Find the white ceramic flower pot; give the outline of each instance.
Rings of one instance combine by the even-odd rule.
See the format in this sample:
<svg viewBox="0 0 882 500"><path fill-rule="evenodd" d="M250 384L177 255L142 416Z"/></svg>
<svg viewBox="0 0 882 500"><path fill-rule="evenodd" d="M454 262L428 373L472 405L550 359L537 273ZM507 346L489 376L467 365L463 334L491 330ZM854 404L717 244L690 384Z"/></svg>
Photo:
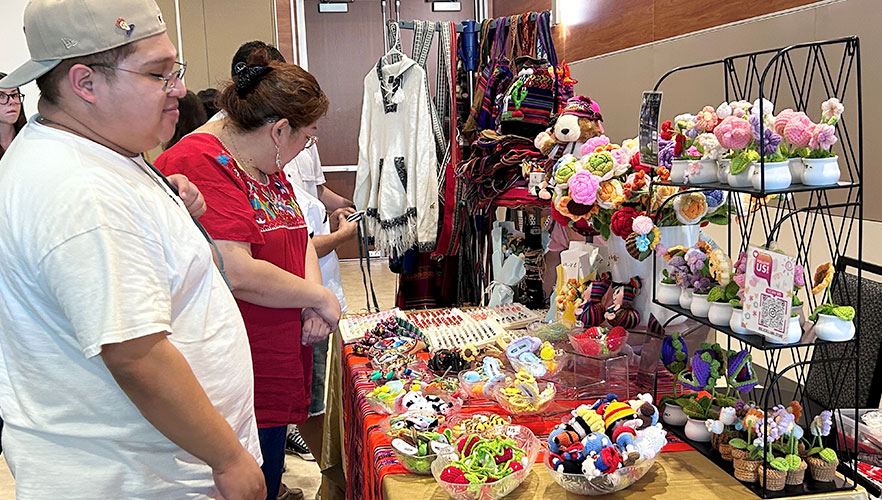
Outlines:
<svg viewBox="0 0 882 500"><path fill-rule="evenodd" d="M797 157L795 158L790 158L788 161L788 167L790 171L792 179L792 184L802 183L802 178L803 172L805 168L805 165L802 158Z"/></svg>
<svg viewBox="0 0 882 500"><path fill-rule="evenodd" d="M751 178L753 169L755 164L751 163L741 172L737 174L731 174L731 169L727 175L727 182L730 186L738 188L745 188L751 186Z"/></svg>
<svg viewBox="0 0 882 500"><path fill-rule="evenodd" d="M693 315L697 317L707 317L709 312L710 304L707 300L707 294L700 294L694 293L692 299L690 306L690 310Z"/></svg>
<svg viewBox="0 0 882 500"><path fill-rule="evenodd" d="M763 189L761 182L765 184L764 190L779 190L788 188L791 184L792 180L788 162L783 161L777 162L765 163L764 167L758 164L751 178L751 184L756 189Z"/></svg>
<svg viewBox="0 0 882 500"><path fill-rule="evenodd" d="M681 290L679 298L679 303L680 307L687 310L691 308L691 304L693 299L693 289L689 288L685 288Z"/></svg>
<svg viewBox="0 0 882 500"><path fill-rule="evenodd" d="M834 342L838 342L851 340L854 336L855 332L855 326L853 321L845 321L833 315L828 315L820 314L815 324L813 330L818 339Z"/></svg>
<svg viewBox="0 0 882 500"><path fill-rule="evenodd" d="M802 183L806 185L817 186L824 186L836 184L839 180L841 174L838 163L838 155L830 158L820 158L816 159L806 158L802 159L805 164L805 168L802 174Z"/></svg>
<svg viewBox="0 0 882 500"><path fill-rule="evenodd" d="M695 442L711 442L711 434L705 424L705 420L700 420L689 417L688 418L684 429L686 437Z"/></svg>
<svg viewBox="0 0 882 500"><path fill-rule="evenodd" d="M731 159L719 159L718 162L718 171L717 169L718 182L723 184L727 184L729 180L727 180L731 163Z"/></svg>
<svg viewBox="0 0 882 500"><path fill-rule="evenodd" d="M690 184L704 184L716 182L718 181L717 165L716 160L703 159L701 160L697 160L700 166L699 172L688 176ZM694 164L695 161L689 162Z"/></svg>
<svg viewBox="0 0 882 500"><path fill-rule="evenodd" d="M671 166L670 173L670 181L676 183L681 183L685 181L686 174L690 160L686 160L674 159Z"/></svg>
<svg viewBox="0 0 882 500"><path fill-rule="evenodd" d="M681 407L678 405L670 403L666 403L662 417L664 422L673 425L681 426L687 423L688 418Z"/></svg>
<svg viewBox="0 0 882 500"><path fill-rule="evenodd" d="M678 304L682 289L676 284L658 283L656 290L656 298L660 303L668 305L674 305Z"/></svg>
<svg viewBox="0 0 882 500"><path fill-rule="evenodd" d="M709 302L708 318L711 323L718 326L728 326L732 316L733 310L732 305L727 302Z"/></svg>
<svg viewBox="0 0 882 500"><path fill-rule="evenodd" d="M743 317L743 310L733 308L732 314L730 319L729 326L732 331L737 334L746 335L752 334L747 328L742 325Z"/></svg>
<svg viewBox="0 0 882 500"><path fill-rule="evenodd" d="M791 309L791 314L794 313L798 314L798 318L799 320L800 326L804 326L806 320L804 312L804 305L799 305L801 306L792 306Z"/></svg>
<svg viewBox="0 0 882 500"><path fill-rule="evenodd" d="M647 321L650 313L660 322L672 326L685 322L688 318L662 306L655 304L650 301L652 294L648 292L638 296L635 305L641 313L641 323ZM667 226L659 228L661 233L661 244L667 247L678 245L689 247L695 244L699 238L700 227L696 225ZM661 271L665 268L667 262L661 255L656 255L656 270L658 271L657 282L662 279ZM647 309L639 309L641 299L647 299ZM681 291L678 286L677 292L678 296ZM648 258L645 262L649 262L651 268L651 262ZM689 308L688 302L685 307L685 310ZM647 310L649 314L642 314ZM678 304L677 300L673 304Z"/></svg>
<svg viewBox="0 0 882 500"><path fill-rule="evenodd" d="M787 330L787 338L783 342L766 336L766 340L771 343L782 344L789 344L798 343L801 339L803 331L798 317L791 317L789 320Z"/></svg>

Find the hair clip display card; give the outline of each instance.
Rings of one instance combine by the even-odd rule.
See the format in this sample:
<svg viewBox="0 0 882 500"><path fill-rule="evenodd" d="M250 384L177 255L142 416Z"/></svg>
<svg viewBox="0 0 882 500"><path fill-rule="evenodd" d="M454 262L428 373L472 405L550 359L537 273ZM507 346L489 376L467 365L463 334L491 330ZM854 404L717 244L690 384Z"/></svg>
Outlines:
<svg viewBox="0 0 882 500"><path fill-rule="evenodd" d="M479 347L494 343L498 335L505 332L498 322L491 318L479 321L457 308L443 310L414 312L407 315L408 319L416 325L424 334L430 350L447 349L460 347L470 344Z"/></svg>
<svg viewBox="0 0 882 500"><path fill-rule="evenodd" d="M342 318L339 322L339 330L344 343L350 343L355 342L363 338L365 334L382 321L394 316L405 317L397 307L386 311L363 315L355 315Z"/></svg>
<svg viewBox="0 0 882 500"><path fill-rule="evenodd" d="M535 321L543 319L534 312L522 304L518 303L510 303L491 307L469 309L467 312L472 318L478 321L482 321L489 318L497 321L501 327L507 330L522 328Z"/></svg>

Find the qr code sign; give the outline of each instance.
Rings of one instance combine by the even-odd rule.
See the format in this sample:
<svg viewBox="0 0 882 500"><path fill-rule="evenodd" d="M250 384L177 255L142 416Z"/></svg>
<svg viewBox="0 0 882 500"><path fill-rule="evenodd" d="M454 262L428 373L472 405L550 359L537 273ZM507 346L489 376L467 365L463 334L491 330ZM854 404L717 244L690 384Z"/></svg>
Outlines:
<svg viewBox="0 0 882 500"><path fill-rule="evenodd" d="M778 297L762 294L761 297L761 306L759 318L759 324L772 330L780 332L785 331L789 318L789 302Z"/></svg>

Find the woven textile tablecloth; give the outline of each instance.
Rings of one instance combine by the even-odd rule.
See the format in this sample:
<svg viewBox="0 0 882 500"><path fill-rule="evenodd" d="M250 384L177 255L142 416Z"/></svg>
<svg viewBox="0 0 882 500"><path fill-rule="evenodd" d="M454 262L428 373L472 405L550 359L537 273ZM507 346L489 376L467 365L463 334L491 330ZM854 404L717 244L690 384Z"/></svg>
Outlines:
<svg viewBox="0 0 882 500"><path fill-rule="evenodd" d="M409 474L395 458L388 439L379 429L381 423L386 417L371 410L364 397L377 385L368 378L373 370L367 358L354 355L351 347L342 345L339 334L335 334L331 343L332 349L328 382L327 409L322 463L324 499L373 500L383 498L383 480L386 476ZM515 418L515 423L525 425L538 435L546 435L560 420L560 416L584 401L554 401L550 410L557 414L546 417ZM462 411L468 413L485 410L505 414L499 406L486 400L468 400ZM673 440L664 451L684 451L692 448ZM671 386L673 380L660 374L659 387Z"/></svg>

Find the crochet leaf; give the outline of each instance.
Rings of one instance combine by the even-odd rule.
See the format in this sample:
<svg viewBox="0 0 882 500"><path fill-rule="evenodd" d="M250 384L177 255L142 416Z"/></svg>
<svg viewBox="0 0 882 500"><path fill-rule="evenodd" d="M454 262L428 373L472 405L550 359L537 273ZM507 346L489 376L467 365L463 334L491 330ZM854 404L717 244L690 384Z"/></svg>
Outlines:
<svg viewBox="0 0 882 500"><path fill-rule="evenodd" d="M850 306L841 306L833 308L833 314L840 319L846 321L853 321L855 314L855 309Z"/></svg>
<svg viewBox="0 0 882 500"><path fill-rule="evenodd" d="M748 446L748 444L744 439L740 438L736 438L729 441L729 445L733 447L734 448L742 450L746 450Z"/></svg>
<svg viewBox="0 0 882 500"><path fill-rule="evenodd" d="M726 301L730 301L737 298L737 293L738 295L739 288L738 284L731 280L725 287L725 291Z"/></svg>
<svg viewBox="0 0 882 500"><path fill-rule="evenodd" d="M834 462L838 460L837 454L833 449L829 448L823 448L818 454L821 459L827 462Z"/></svg>
<svg viewBox="0 0 882 500"><path fill-rule="evenodd" d="M715 286L717 287L712 288L708 294L707 299L708 302L725 302L725 289L719 286Z"/></svg>
<svg viewBox="0 0 882 500"><path fill-rule="evenodd" d="M790 454L785 457L787 464L787 470L799 470L802 460L798 455Z"/></svg>
<svg viewBox="0 0 882 500"><path fill-rule="evenodd" d="M775 469L780 471L784 471L789 470L788 461L784 458L779 457L773 459L769 461L770 466Z"/></svg>

